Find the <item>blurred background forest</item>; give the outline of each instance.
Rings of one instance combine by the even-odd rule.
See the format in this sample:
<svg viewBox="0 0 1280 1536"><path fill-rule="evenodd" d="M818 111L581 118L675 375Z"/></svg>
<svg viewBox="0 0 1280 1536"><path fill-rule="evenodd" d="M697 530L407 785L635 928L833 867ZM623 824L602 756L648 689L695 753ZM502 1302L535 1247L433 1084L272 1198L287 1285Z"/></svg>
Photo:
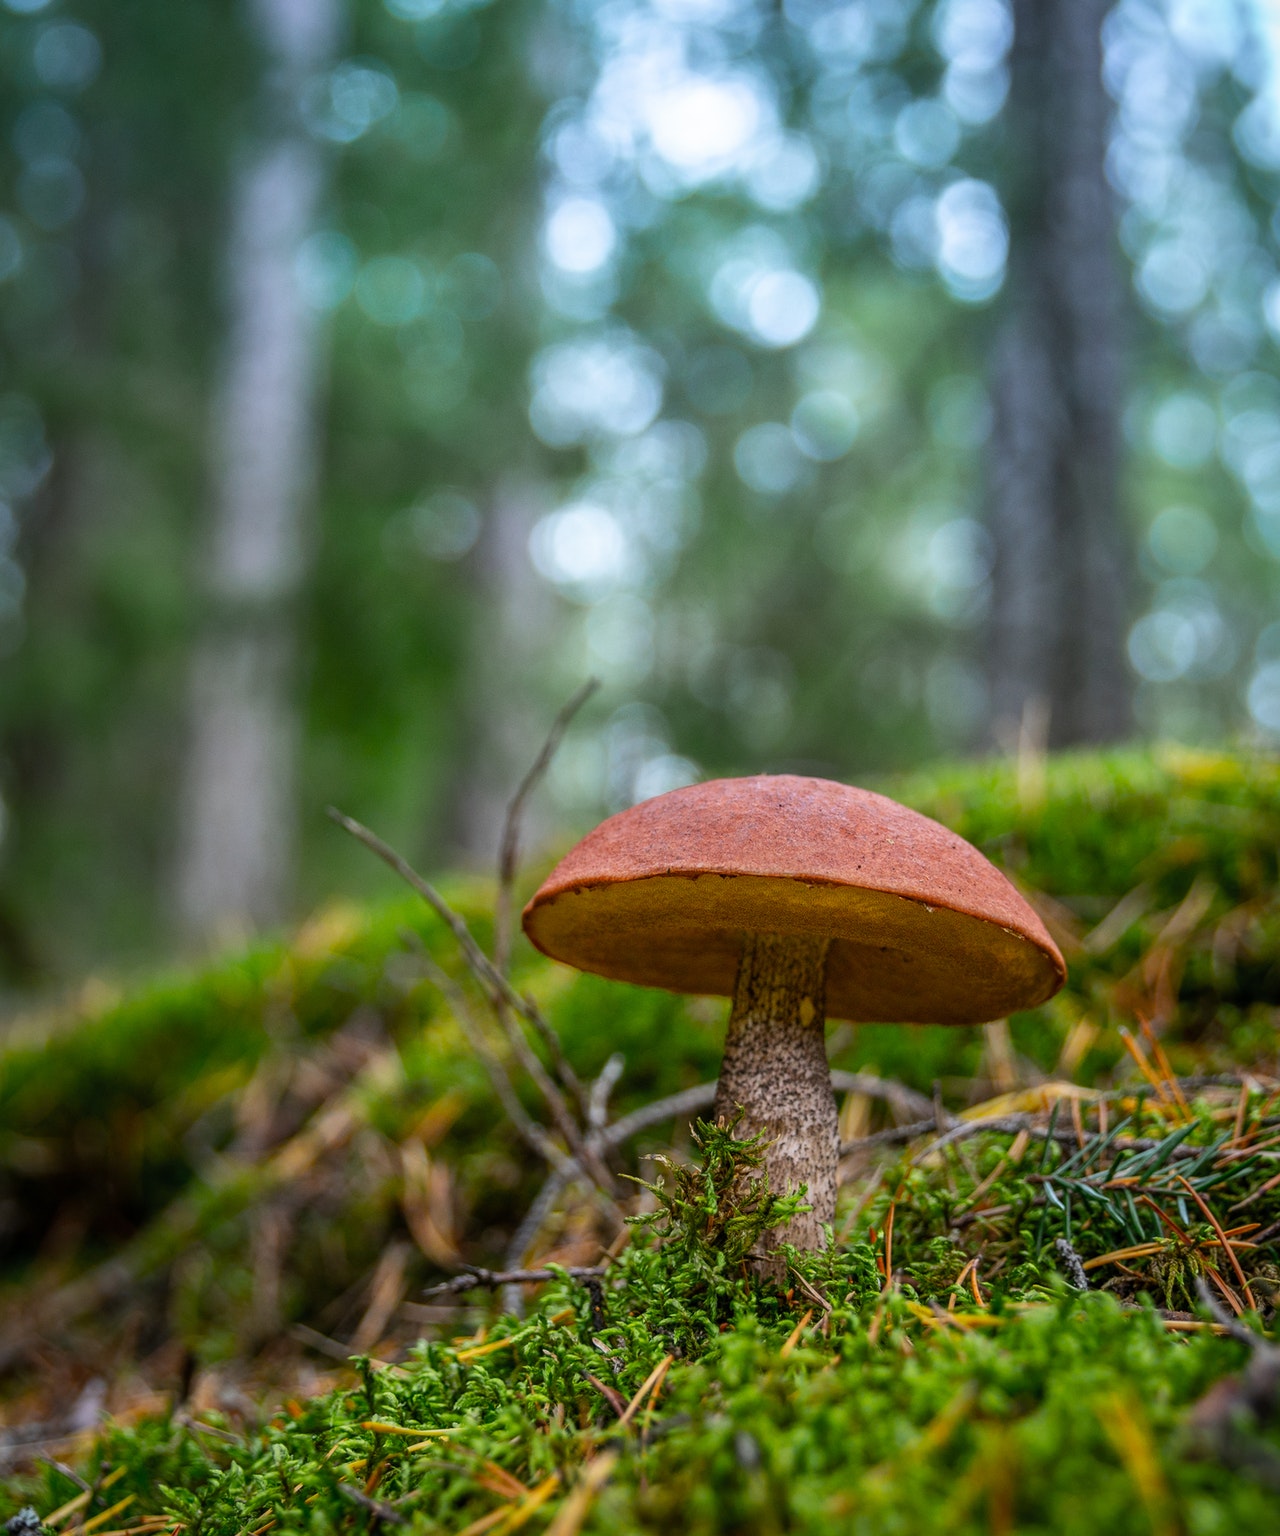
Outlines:
<svg viewBox="0 0 1280 1536"><path fill-rule="evenodd" d="M426 866L492 867L502 807L558 705L590 673L603 681L556 759L542 813L544 838L701 775L769 770L863 779L939 757L1158 736L1189 742L1280 739L1280 104L1274 0L274 0L1 0L0 42L0 976L19 989L221 938L375 886L380 872L321 815L335 801Z"/></svg>

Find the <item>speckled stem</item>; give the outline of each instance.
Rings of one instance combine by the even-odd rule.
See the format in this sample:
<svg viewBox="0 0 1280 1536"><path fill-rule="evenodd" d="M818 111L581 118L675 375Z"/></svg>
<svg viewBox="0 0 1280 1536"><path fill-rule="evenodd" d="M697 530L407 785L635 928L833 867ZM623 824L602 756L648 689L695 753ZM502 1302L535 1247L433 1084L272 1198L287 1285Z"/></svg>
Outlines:
<svg viewBox="0 0 1280 1536"><path fill-rule="evenodd" d="M773 1139L765 1158L772 1190L780 1194L806 1184L811 1209L768 1235L767 1247L785 1240L802 1249L817 1249L824 1241L822 1226L834 1220L838 1147L837 1116L825 1046L825 983L828 939L769 934L747 935L738 972L715 1106L716 1115L732 1116L740 1105L746 1111L738 1133L746 1137L764 1131ZM781 1265L761 1260L756 1268L773 1278L782 1279Z"/></svg>

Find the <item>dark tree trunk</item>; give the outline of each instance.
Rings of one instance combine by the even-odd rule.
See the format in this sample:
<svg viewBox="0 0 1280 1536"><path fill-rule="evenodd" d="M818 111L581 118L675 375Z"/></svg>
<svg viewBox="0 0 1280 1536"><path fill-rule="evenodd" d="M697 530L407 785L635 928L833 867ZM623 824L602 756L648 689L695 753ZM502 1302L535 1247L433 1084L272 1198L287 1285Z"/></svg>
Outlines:
<svg viewBox="0 0 1280 1536"><path fill-rule="evenodd" d="M996 343L993 367L994 424L988 475L989 518L996 549L989 653L992 717L996 739L1009 738L1030 721L1047 722L1048 742L1054 746L1115 740L1131 727L1131 689L1124 653L1127 583L1125 540L1119 514L1121 371L1120 298L1113 201L1104 173L1109 107L1101 76L1101 22L1112 0L1014 0L1015 34L1007 128L1009 138L1011 250L1006 319Z"/></svg>

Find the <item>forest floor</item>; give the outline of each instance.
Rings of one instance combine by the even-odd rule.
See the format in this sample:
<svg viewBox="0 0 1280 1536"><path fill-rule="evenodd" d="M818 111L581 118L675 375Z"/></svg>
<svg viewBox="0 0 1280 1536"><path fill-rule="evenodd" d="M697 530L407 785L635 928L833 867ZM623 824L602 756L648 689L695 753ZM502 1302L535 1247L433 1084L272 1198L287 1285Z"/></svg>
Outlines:
<svg viewBox="0 0 1280 1536"><path fill-rule="evenodd" d="M1068 986L1046 1007L979 1030L833 1026L828 1042L841 1106L841 1197L830 1249L792 1258L783 1292L754 1286L741 1257L778 1214L758 1180L758 1151L705 1124L725 1007L578 977L524 950L495 971L494 892L473 883L369 912L332 908L292 937L118 994L94 982L74 1008L22 1021L0 1046L0 1520L30 1505L47 1528L77 1536L265 1536L268 1531L594 1532L1145 1533L1280 1532L1279 1351L1268 1341L1280 1295L1280 766L1268 759L1167 752L972 766L885 786L981 846L1035 903L1070 962ZM513 888L497 890L496 953L503 953ZM543 1280L501 1281L512 1269L548 1272Z"/></svg>

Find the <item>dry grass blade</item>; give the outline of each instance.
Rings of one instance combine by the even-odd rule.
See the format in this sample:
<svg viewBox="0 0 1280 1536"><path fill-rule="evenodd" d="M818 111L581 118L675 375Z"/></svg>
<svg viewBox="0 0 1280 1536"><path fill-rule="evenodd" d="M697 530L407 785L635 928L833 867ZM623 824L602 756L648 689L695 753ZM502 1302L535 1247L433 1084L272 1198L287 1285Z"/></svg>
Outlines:
<svg viewBox="0 0 1280 1536"><path fill-rule="evenodd" d="M545 1532L543 1536L577 1536L595 1498L610 1476L619 1458L619 1452L607 1450L600 1453L587 1463L577 1484Z"/></svg>
<svg viewBox="0 0 1280 1536"><path fill-rule="evenodd" d="M650 1373L620 1415L619 1426L629 1425L640 1406L651 1393L655 1398L675 1357L669 1353Z"/></svg>
<svg viewBox="0 0 1280 1536"><path fill-rule="evenodd" d="M1146 1509L1154 1536L1177 1536L1179 1526L1173 1514L1169 1490L1151 1432L1139 1405L1117 1393L1097 1403L1098 1415L1121 1461L1133 1482Z"/></svg>
<svg viewBox="0 0 1280 1536"><path fill-rule="evenodd" d="M1093 1257L1083 1263L1082 1267L1085 1272L1110 1264L1136 1258L1151 1257L1164 1251L1164 1241L1153 1241L1110 1251L1105 1254Z"/></svg>
<svg viewBox="0 0 1280 1536"><path fill-rule="evenodd" d="M48 1528L54 1528L89 1503L93 1495L93 1488L86 1488L83 1492L73 1497L60 1506L43 1519L44 1526Z"/></svg>
<svg viewBox="0 0 1280 1536"><path fill-rule="evenodd" d="M382 1337L391 1318L404 1296L406 1267L409 1253L409 1245L395 1240L384 1251L377 1264L370 1285L370 1299L365 1312L352 1336L350 1350L351 1354L367 1354Z"/></svg>
<svg viewBox="0 0 1280 1536"><path fill-rule="evenodd" d="M1229 1241L1218 1219L1201 1195L1183 1175L1177 1175L1178 1181L1184 1186L1216 1233L1219 1241L1225 1251L1250 1308L1256 1311L1257 1305L1234 1248Z"/></svg>
<svg viewBox="0 0 1280 1536"><path fill-rule="evenodd" d="M1229 1208L1232 1212L1242 1210L1280 1185L1280 1172L1267 1180Z"/></svg>
<svg viewBox="0 0 1280 1536"><path fill-rule="evenodd" d="M1152 902L1152 893L1149 885L1143 883L1129 891L1082 940L1082 945L1086 952L1096 956L1104 954L1114 946L1124 934L1150 910Z"/></svg>
<svg viewBox="0 0 1280 1536"><path fill-rule="evenodd" d="M105 1510L77 1527L78 1532L84 1536L104 1525L113 1517L135 1502L137 1494L129 1494L110 1506Z"/></svg>
<svg viewBox="0 0 1280 1536"><path fill-rule="evenodd" d="M1193 1118L1191 1110L1161 1042L1145 1015L1139 1014L1139 1023L1143 1036L1151 1050L1162 1075L1162 1082L1166 1084L1187 1122Z"/></svg>
<svg viewBox="0 0 1280 1536"><path fill-rule="evenodd" d="M1205 1271L1217 1286L1237 1317L1242 1316L1244 1311L1243 1304L1216 1268L1206 1264Z"/></svg>
<svg viewBox="0 0 1280 1536"><path fill-rule="evenodd" d="M897 1204L897 1196L890 1203L886 1217L884 1231L884 1247L883 1251L885 1284L887 1289L893 1286L892 1243Z"/></svg>
<svg viewBox="0 0 1280 1536"><path fill-rule="evenodd" d="M781 1359L789 1358L812 1319L814 1315L814 1309L810 1308L803 1315L781 1347L779 1353Z"/></svg>
<svg viewBox="0 0 1280 1536"><path fill-rule="evenodd" d="M522 1527L553 1494L560 1483L560 1473L553 1473L533 1490L526 1490L519 1504L514 1506L507 1505L496 1510L465 1527L457 1536L479 1536L485 1532L493 1532L495 1536L503 1536Z"/></svg>
<svg viewBox="0 0 1280 1536"><path fill-rule="evenodd" d="M1155 1091L1162 1102L1172 1103L1172 1098L1161 1079L1149 1062L1131 1031L1127 1027L1121 1026L1118 1032L1124 1046L1146 1080Z"/></svg>

